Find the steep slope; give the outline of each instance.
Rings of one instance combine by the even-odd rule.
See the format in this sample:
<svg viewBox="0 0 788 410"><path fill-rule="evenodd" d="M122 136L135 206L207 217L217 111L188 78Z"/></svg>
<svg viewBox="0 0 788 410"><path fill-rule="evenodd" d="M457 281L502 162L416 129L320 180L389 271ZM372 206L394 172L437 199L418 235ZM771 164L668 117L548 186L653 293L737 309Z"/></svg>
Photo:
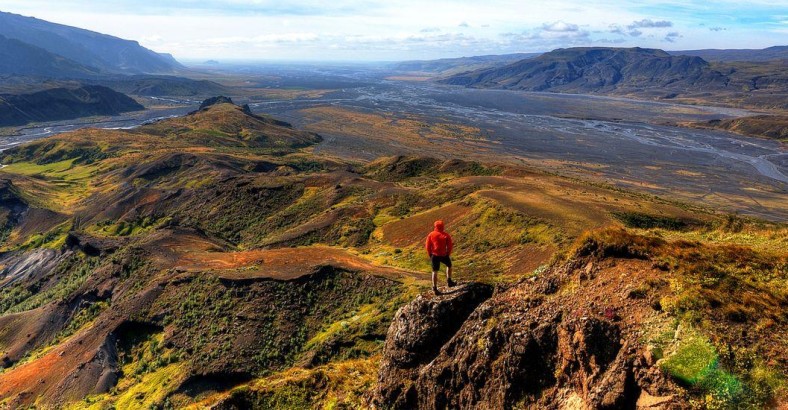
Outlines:
<svg viewBox="0 0 788 410"><path fill-rule="evenodd" d="M99 86L86 86L74 89L57 88L29 94L15 95L0 95L0 126L7 126L22 125L32 122L55 121L97 115L117 115L124 112L143 110L144 107L129 97L105 87Z"/></svg>
<svg viewBox="0 0 788 410"><path fill-rule="evenodd" d="M61 56L85 66L108 72L137 73L170 73L182 67L170 57L160 55L139 45L136 41L125 40L115 37L86 30L4 12L0 12L0 35L27 43Z"/></svg>
<svg viewBox="0 0 788 410"><path fill-rule="evenodd" d="M24 75L57 78L84 78L98 74L98 70L94 68L85 66L41 48L13 39L0 35L0 75Z"/></svg>
<svg viewBox="0 0 788 410"><path fill-rule="evenodd" d="M490 409L533 408L649 409L712 408L780 408L788 402L785 380L788 356L781 345L788 335L788 322L783 309L788 300L784 285L786 256L756 253L732 246L708 246L680 241L668 242L651 235L635 236L624 231L609 230L593 233L580 242L568 261L499 291L491 297L478 296L480 285L461 287L447 296L422 295L398 311L388 333L374 399L380 407L400 409L486 408ZM778 275L756 285L751 280ZM768 330L756 324L769 323ZM770 384L779 390L763 388Z"/></svg>

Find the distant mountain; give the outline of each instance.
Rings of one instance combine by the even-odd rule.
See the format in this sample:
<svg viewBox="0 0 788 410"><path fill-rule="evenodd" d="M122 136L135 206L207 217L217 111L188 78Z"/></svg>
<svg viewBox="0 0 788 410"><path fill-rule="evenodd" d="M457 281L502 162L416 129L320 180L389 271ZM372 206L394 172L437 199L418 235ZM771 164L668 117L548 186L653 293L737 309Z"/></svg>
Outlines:
<svg viewBox="0 0 788 410"><path fill-rule="evenodd" d="M669 99L689 103L705 103L741 107L777 108L782 109L788 108L788 71L784 60L761 62L720 62L710 63L698 56L672 55L662 50L637 48L569 48L555 50L535 58L526 59L510 64L454 75L438 81L443 83L478 88L494 88L515 90L578 93L599 93L651 99Z"/></svg>
<svg viewBox="0 0 788 410"><path fill-rule="evenodd" d="M693 50L671 51L667 52L673 55L680 55L697 56L709 61L717 61L724 62L739 61L760 62L774 60L788 60L788 46L775 46L763 49L711 49Z"/></svg>
<svg viewBox="0 0 788 410"><path fill-rule="evenodd" d="M63 120L96 115L117 115L121 113L140 110L145 108L130 97L106 87L98 86L85 86L76 89L58 88L42 91L30 94L14 95L0 95L0 126L15 126L35 122Z"/></svg>
<svg viewBox="0 0 788 410"><path fill-rule="evenodd" d="M618 88L639 88L653 86L685 87L718 83L723 84L725 79L723 75L709 68L709 63L699 57L673 56L661 50L637 48L570 48L556 50L531 59L526 59L501 67L490 68L452 76L442 81L449 84L488 88L501 88L532 91L585 92L609 91Z"/></svg>
<svg viewBox="0 0 788 410"><path fill-rule="evenodd" d="M35 46L84 66L110 73L171 73L183 67L172 56L155 52L141 46L136 42L77 28L13 14L0 12L0 35Z"/></svg>
<svg viewBox="0 0 788 410"><path fill-rule="evenodd" d="M25 75L58 78L76 78L93 76L99 73L95 68L85 66L61 56L49 52L41 48L23 42L0 35L0 75Z"/></svg>
<svg viewBox="0 0 788 410"><path fill-rule="evenodd" d="M448 58L433 60L418 60L398 62L392 65L391 68L398 71L421 72L447 75L487 68L494 66L508 64L537 56L541 53L515 53L517 54L490 55L453 58Z"/></svg>

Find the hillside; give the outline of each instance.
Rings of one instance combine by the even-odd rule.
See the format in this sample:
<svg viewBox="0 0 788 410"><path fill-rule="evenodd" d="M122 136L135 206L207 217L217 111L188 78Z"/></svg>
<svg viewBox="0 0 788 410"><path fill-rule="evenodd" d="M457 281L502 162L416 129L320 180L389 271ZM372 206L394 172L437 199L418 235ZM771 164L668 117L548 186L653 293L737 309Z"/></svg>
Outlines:
<svg viewBox="0 0 788 410"><path fill-rule="evenodd" d="M579 93L596 93L631 96L641 98L676 99L689 102L698 101L775 108L787 108L788 78L781 62L740 66L714 66L698 56L671 55L661 50L636 48L571 48L555 50L532 59L524 60L507 65L454 75L439 81L446 84L483 88L499 88L516 90Z"/></svg>
<svg viewBox="0 0 788 410"><path fill-rule="evenodd" d="M86 30L4 12L0 12L0 35L43 49L84 66L110 73L171 73L183 67L170 56L158 54L141 46L136 42Z"/></svg>
<svg viewBox="0 0 788 410"><path fill-rule="evenodd" d="M68 59L49 52L43 49L14 39L10 39L0 35L0 75L24 75L57 78L83 78L98 75L98 69L87 67Z"/></svg>
<svg viewBox="0 0 788 410"><path fill-rule="evenodd" d="M788 117L777 115L763 115L721 120L712 120L705 122L683 124L690 127L720 129L746 135L757 137L775 139L788 142Z"/></svg>
<svg viewBox="0 0 788 410"><path fill-rule="evenodd" d="M775 60L784 60L788 59L788 46L775 46L762 49L711 49L693 50L667 51L673 55L678 55L695 56L700 57L707 61L730 62L740 61L761 62Z"/></svg>
<svg viewBox="0 0 788 410"><path fill-rule="evenodd" d="M117 115L125 112L143 110L144 107L129 97L105 87L97 86L84 86L77 88L55 88L29 94L7 95L0 95L0 126L16 126L36 122L56 121L96 115Z"/></svg>
<svg viewBox="0 0 788 410"><path fill-rule="evenodd" d="M709 70L709 64L700 58L683 56L671 56L661 50L636 48L628 49L604 48L573 48L556 50L532 59L523 60L509 65L454 76L442 81L449 84L484 87L490 87L536 91L597 92L626 87L664 86L670 84L687 87L699 84L708 84L723 81L722 75Z"/></svg>
<svg viewBox="0 0 788 410"><path fill-rule="evenodd" d="M352 162L313 153L322 138L270 117L255 115L219 96L189 115L129 130L85 129L40 140L0 153L0 383L0 406L74 408L365 408L375 403L394 408L472 406L484 400L490 408L510 408L514 405L609 404L669 398L677 406L785 405L788 358L780 343L788 329L785 249L788 239L786 226L723 215L645 195L557 176L529 168L425 157L388 157L369 162ZM435 219L444 220L455 239L456 278L464 284L437 298L430 294L423 240ZM612 385L610 396L595 393Z"/></svg>
<svg viewBox="0 0 788 410"><path fill-rule="evenodd" d="M786 255L764 254L733 246L722 246L667 239L651 234L634 234L621 229L606 229L589 233L576 243L568 259L494 293L490 287L471 283L451 294L437 297L425 293L398 311L389 330L374 399L380 406L398 409L423 408L580 408L603 409L779 408L787 403L766 386L785 386L787 358L783 342L788 335L783 308L787 300L784 286L774 289L765 283L777 284L785 279ZM783 279L754 283L754 277L766 277L775 274ZM768 362L778 366L769 370L763 367ZM768 330L756 324L769 322Z"/></svg>

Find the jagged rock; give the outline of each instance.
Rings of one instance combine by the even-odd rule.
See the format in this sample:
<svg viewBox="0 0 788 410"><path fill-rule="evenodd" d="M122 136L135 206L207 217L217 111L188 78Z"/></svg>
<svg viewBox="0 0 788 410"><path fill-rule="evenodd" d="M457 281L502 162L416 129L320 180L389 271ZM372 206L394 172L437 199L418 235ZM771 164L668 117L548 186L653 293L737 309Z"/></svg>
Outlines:
<svg viewBox="0 0 788 410"><path fill-rule="evenodd" d="M558 292L546 297L543 292L564 279L584 273L583 264L571 269L555 269L535 281L525 280L474 306L471 314L454 314L459 303L467 303L456 298L449 303L423 295L399 311L389 331L379 374L379 384L372 401L380 408L407 409L438 409L461 408L506 409L514 407L533 408L634 409L647 388L651 394L668 395L670 384L656 368L646 363L636 334L624 332L623 322L590 313L592 303L564 299ZM540 304L527 303L534 298L540 298Z"/></svg>
<svg viewBox="0 0 788 410"><path fill-rule="evenodd" d="M475 283L468 283L437 297L430 293L422 295L398 311L389 329L384 349L378 387L375 394L378 402L397 408L405 408L412 407L414 403L415 388L414 383L422 367L428 363L437 355L439 350L454 334L460 327L471 312L481 303L492 296L491 286Z"/></svg>
<svg viewBox="0 0 788 410"><path fill-rule="evenodd" d="M74 231L68 233L66 240L66 244L69 248L80 250L86 254L92 256L96 256L110 254L116 251L119 245L117 240L93 237L86 234Z"/></svg>
<svg viewBox="0 0 788 410"><path fill-rule="evenodd" d="M222 96L212 97L207 99L203 101L199 108L199 110L215 105L225 103L234 104L230 97Z"/></svg>

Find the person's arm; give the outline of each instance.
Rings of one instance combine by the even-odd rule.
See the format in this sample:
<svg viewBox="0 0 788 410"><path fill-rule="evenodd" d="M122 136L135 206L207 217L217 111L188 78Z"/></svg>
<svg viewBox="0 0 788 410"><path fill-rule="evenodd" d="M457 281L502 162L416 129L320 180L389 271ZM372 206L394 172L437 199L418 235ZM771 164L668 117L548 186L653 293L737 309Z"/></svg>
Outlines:
<svg viewBox="0 0 788 410"><path fill-rule="evenodd" d="M425 247L429 257L433 256L432 255L431 245L430 236L428 235L425 241Z"/></svg>
<svg viewBox="0 0 788 410"><path fill-rule="evenodd" d="M447 234L447 247L448 255L451 255L453 248L453 241L451 235Z"/></svg>

